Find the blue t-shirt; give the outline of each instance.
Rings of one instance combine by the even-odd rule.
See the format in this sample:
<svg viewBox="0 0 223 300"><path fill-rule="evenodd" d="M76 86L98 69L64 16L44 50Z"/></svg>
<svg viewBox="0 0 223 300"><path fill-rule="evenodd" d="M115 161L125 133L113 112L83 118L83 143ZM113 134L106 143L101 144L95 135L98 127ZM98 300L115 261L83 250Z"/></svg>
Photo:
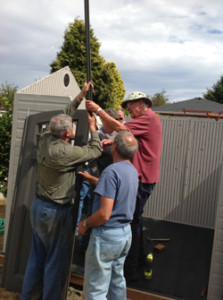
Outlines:
<svg viewBox="0 0 223 300"><path fill-rule="evenodd" d="M93 213L99 209L100 205L100 200L101 196L109 198L114 199L114 204L112 213L110 219L105 223L101 226L112 227L118 227L126 225L133 219L133 215L135 208L136 202L136 198L138 187L138 174L135 168L130 162L126 161L119 161L108 166L102 173L100 178L94 191L95 195L93 205Z"/></svg>

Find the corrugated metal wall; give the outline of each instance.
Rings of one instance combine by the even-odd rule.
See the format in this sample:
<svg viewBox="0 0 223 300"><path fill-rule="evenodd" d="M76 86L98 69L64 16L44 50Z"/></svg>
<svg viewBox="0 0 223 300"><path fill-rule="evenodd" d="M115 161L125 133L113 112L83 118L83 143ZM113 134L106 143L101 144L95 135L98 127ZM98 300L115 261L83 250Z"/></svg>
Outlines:
<svg viewBox="0 0 223 300"><path fill-rule="evenodd" d="M222 174L220 184L219 199L217 208L217 212L215 230L214 241L212 251L212 258L210 272L208 291L208 295L207 299L210 300L222 300L223 298L223 243L223 166L222 169Z"/></svg>
<svg viewBox="0 0 223 300"><path fill-rule="evenodd" d="M144 212L144 216L148 217L204 227L214 228L215 224L215 218L221 168L223 159L222 155L223 143L223 121L219 119L216 123L215 119L210 119L175 117L169 118L165 117L161 117L163 132L163 147L162 151L160 180L155 189L153 194L147 203Z"/></svg>

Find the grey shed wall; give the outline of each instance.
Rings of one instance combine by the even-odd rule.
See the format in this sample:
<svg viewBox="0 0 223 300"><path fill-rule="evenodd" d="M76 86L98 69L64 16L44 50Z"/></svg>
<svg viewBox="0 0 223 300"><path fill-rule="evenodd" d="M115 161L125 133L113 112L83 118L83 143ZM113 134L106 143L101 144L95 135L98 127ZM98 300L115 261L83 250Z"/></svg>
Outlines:
<svg viewBox="0 0 223 300"><path fill-rule="evenodd" d="M151 197L147 203L144 212L144 216L159 219L191 225L211 228L215 227L216 210L220 185L220 180L223 158L222 152L223 146L223 121L219 119L216 123L215 119L174 117L170 118L165 117L161 117L163 132L163 144L161 160L161 168L160 179Z"/></svg>
<svg viewBox="0 0 223 300"><path fill-rule="evenodd" d="M5 220L6 218L6 224L4 238L4 249L7 236L10 214L14 191L15 183L20 151L21 151L21 144L23 133L24 123L27 116L30 115L46 111L63 110L66 105L81 91L76 81L69 68L70 67L66 67L48 76L17 92L14 97L14 107L12 133L9 171L7 200L6 213ZM65 87L64 80L69 75L69 84ZM84 108L84 100L79 108Z"/></svg>
<svg viewBox="0 0 223 300"><path fill-rule="evenodd" d="M215 229L208 289L208 300L223 300L223 192L223 120L206 119L174 117L170 118L165 117L161 117L163 132L163 146L161 162L161 169L160 180L156 187L154 192L145 207L144 216L156 219L161 219L174 222Z"/></svg>
<svg viewBox="0 0 223 300"><path fill-rule="evenodd" d="M223 298L223 167L222 170L220 182L220 189L219 193L217 211L215 229L214 241L213 245L212 254L212 258L210 272L208 292L208 300L222 300Z"/></svg>

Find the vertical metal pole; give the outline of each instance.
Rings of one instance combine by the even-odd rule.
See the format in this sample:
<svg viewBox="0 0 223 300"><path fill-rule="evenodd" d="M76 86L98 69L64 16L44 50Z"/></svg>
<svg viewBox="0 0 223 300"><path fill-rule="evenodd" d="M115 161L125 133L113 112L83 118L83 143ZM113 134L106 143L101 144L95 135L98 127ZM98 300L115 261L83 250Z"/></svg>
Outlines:
<svg viewBox="0 0 223 300"><path fill-rule="evenodd" d="M85 0L85 30L86 48L86 54L87 72L87 81L90 81L91 79L91 65L90 42L90 30L89 13L89 0ZM87 99L92 100L92 93L91 86L90 88L87 95Z"/></svg>
<svg viewBox="0 0 223 300"><path fill-rule="evenodd" d="M91 65L90 44L90 34L89 13L89 0L85 0L85 31L86 53L87 73L87 81L91 81ZM76 177L74 194L75 196L75 200L74 207L76 208L76 212L74 212L74 227L76 230L77 216L77 212L79 209L80 190L81 188L82 178L77 172ZM70 264L69 273L67 279L66 286L65 290L63 294L63 300L66 300L67 296L67 290L68 290L71 271L71 267L73 258L75 242L75 236L73 236L73 241L72 254L70 260ZM92 93L91 86L88 92L87 97L88 100L92 100ZM77 171L83 171L83 164L79 166L78 165ZM86 126L88 126L87 124L86 122Z"/></svg>

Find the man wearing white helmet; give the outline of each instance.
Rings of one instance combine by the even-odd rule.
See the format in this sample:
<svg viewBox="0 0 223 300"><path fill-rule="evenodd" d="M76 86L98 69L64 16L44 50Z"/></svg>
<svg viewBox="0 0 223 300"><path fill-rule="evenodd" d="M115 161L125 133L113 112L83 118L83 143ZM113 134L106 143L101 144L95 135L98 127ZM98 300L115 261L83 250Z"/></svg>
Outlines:
<svg viewBox="0 0 223 300"><path fill-rule="evenodd" d="M138 280L138 269L139 261L145 260L143 249L142 222L142 217L144 205L151 194L159 178L161 149L162 145L162 129L160 120L156 113L151 110L152 102L144 93L138 92L132 92L122 103L122 107L130 113L132 120L123 124L113 119L98 105L92 101L88 100L86 102L86 109L99 115L102 121L118 132L121 130L128 130L135 136L138 141L139 146L138 150L134 155L131 161L137 170L138 174L139 184L133 221L131 222L132 236L132 243L125 265L125 275L127 280ZM112 142L104 140L103 144L106 145Z"/></svg>

